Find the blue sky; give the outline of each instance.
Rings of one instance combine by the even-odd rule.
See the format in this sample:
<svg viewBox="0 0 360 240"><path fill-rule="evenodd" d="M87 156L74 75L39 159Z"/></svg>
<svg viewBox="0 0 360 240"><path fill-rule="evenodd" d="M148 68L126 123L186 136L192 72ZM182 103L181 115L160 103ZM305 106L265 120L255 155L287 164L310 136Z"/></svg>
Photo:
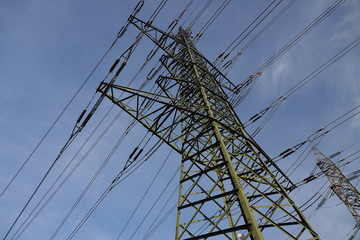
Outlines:
<svg viewBox="0 0 360 240"><path fill-rule="evenodd" d="M107 49L135 6L135 2L102 1L0 0L0 78L2 85L0 92L0 191L4 188L43 136ZM268 154L274 157L284 150L304 140L313 133L360 103L359 46L286 100L261 132L255 138ZM241 120L245 121L259 111L265 108L295 84L354 40L360 36L360 2L355 0L347 0L344 4L263 73L247 98L235 109ZM131 26L124 36L117 43L99 68L93 75L13 184L0 200L0 236L4 236L17 215L69 136L77 118L88 103L113 62L133 41L138 31ZM79 232L74 239L115 239L170 149L163 147L130 177L116 187ZM130 122L128 116L122 115L103 139L49 204L23 234L20 239L48 239ZM252 73L334 1L306 1L298 1L252 45L244 52L229 74L229 78L235 83L239 83ZM208 58L213 61L256 16L270 1L232 0L229 5L197 44L198 49ZM81 203L58 234L56 239L62 239L67 236L93 203L121 169L128 156L147 132L139 126L134 128L122 143ZM323 239L340 239L352 229L355 220L334 195L309 220ZM360 137L360 117L355 117L328 134L317 147L327 156L354 144ZM34 199L34 204L74 155L112 104L105 100L87 126L59 161ZM136 214L130 227L124 231L123 239L128 239L180 163L180 156L172 153L149 196ZM150 41L144 38L117 83L125 85L131 80L153 46ZM170 0L154 22L155 27L166 28L188 2ZM312 153L290 177L295 183L307 177L315 166L316 161ZM306 185L293 196L299 206L327 180L323 178ZM150 239L168 239L173 237L176 217L173 213ZM116 107L79 154L81 157L119 111ZM147 1L138 16L142 19L147 20L160 1ZM132 87L138 87L156 62L156 56L153 61L135 81ZM294 155L278 163L285 171L299 155ZM359 158L343 170L347 174L360 168ZM359 150L359 144L340 155L337 160ZM140 239L150 223L146 222L134 239ZM177 186L177 175L165 195L167 196ZM213 8L209 9L202 18L207 19ZM193 29L195 34L202 24L197 24ZM306 216L312 213L313 208L304 212ZM175 195L170 203L176 203Z"/></svg>

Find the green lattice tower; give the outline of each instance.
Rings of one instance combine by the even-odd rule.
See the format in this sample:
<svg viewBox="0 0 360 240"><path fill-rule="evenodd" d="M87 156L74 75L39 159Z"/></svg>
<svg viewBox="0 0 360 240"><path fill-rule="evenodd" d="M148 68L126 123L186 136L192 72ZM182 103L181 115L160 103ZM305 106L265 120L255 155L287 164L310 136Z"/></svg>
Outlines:
<svg viewBox="0 0 360 240"><path fill-rule="evenodd" d="M160 59L160 65L150 73L149 78L155 79L158 87L156 91L148 92L103 82L98 90L154 134L178 152L181 156L180 186L177 212L176 239L238 239L240 233L243 239L320 239L288 194L294 185L248 134L231 106L227 94L236 87L203 56L196 50L189 32L180 28L176 34L167 33L131 16L129 21L165 52Z"/></svg>

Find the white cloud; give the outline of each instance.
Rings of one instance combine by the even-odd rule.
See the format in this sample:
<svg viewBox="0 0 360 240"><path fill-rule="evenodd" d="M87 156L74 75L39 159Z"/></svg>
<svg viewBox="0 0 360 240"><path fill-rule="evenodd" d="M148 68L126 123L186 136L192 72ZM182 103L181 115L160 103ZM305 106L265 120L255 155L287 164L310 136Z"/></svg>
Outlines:
<svg viewBox="0 0 360 240"><path fill-rule="evenodd" d="M334 38L331 40L338 41L345 41L354 40L354 36L359 38L360 30L360 2L358 1L348 1L343 5L345 5L342 10L344 11L344 16L341 20L341 21L335 23L334 25L334 29L336 30L332 38Z"/></svg>

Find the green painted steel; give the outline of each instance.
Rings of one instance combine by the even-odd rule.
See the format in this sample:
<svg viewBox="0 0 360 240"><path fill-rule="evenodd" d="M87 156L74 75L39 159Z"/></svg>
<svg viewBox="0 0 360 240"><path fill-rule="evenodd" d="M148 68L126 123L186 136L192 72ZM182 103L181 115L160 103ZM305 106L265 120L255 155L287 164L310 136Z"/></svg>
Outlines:
<svg viewBox="0 0 360 240"><path fill-rule="evenodd" d="M103 82L98 90L154 134L178 152L182 158L181 163L176 232L175 239L220 239L240 239L268 239L320 239L288 194L293 187L292 183L287 177L246 131L231 105L228 97L236 86L212 65L196 48L189 32L180 28L176 34L167 33L133 17L130 22L165 52L160 59L160 65L148 76L149 80L155 80L158 87L153 93Z"/></svg>

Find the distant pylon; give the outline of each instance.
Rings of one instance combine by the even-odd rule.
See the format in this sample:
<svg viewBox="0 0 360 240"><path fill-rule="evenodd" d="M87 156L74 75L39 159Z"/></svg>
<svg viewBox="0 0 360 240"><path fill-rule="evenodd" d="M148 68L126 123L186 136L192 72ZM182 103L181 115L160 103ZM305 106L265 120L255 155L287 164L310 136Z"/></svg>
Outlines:
<svg viewBox="0 0 360 240"><path fill-rule="evenodd" d="M330 183L330 187L332 190L345 205L355 219L356 225L353 233L349 240L354 239L357 233L360 229L360 194L358 190L353 186L347 178L336 165L336 164L332 162L330 158L325 156L324 154L320 152L317 148L313 147L312 151L313 151L315 155L317 160L317 164L322 172L326 175Z"/></svg>
<svg viewBox="0 0 360 240"><path fill-rule="evenodd" d="M180 28L176 34L168 33L154 27L150 23L144 22L134 17L130 17L129 21L166 53L160 59L160 65L149 72L148 79L156 79L157 89L149 92L103 82L98 90L154 134L178 152L182 157L181 162L180 183L177 212L177 221L175 239L251 239L255 240L266 239L320 239L288 194L294 185L245 130L241 122L229 102L228 94L237 87L232 83L219 71L195 48L190 31Z"/></svg>

